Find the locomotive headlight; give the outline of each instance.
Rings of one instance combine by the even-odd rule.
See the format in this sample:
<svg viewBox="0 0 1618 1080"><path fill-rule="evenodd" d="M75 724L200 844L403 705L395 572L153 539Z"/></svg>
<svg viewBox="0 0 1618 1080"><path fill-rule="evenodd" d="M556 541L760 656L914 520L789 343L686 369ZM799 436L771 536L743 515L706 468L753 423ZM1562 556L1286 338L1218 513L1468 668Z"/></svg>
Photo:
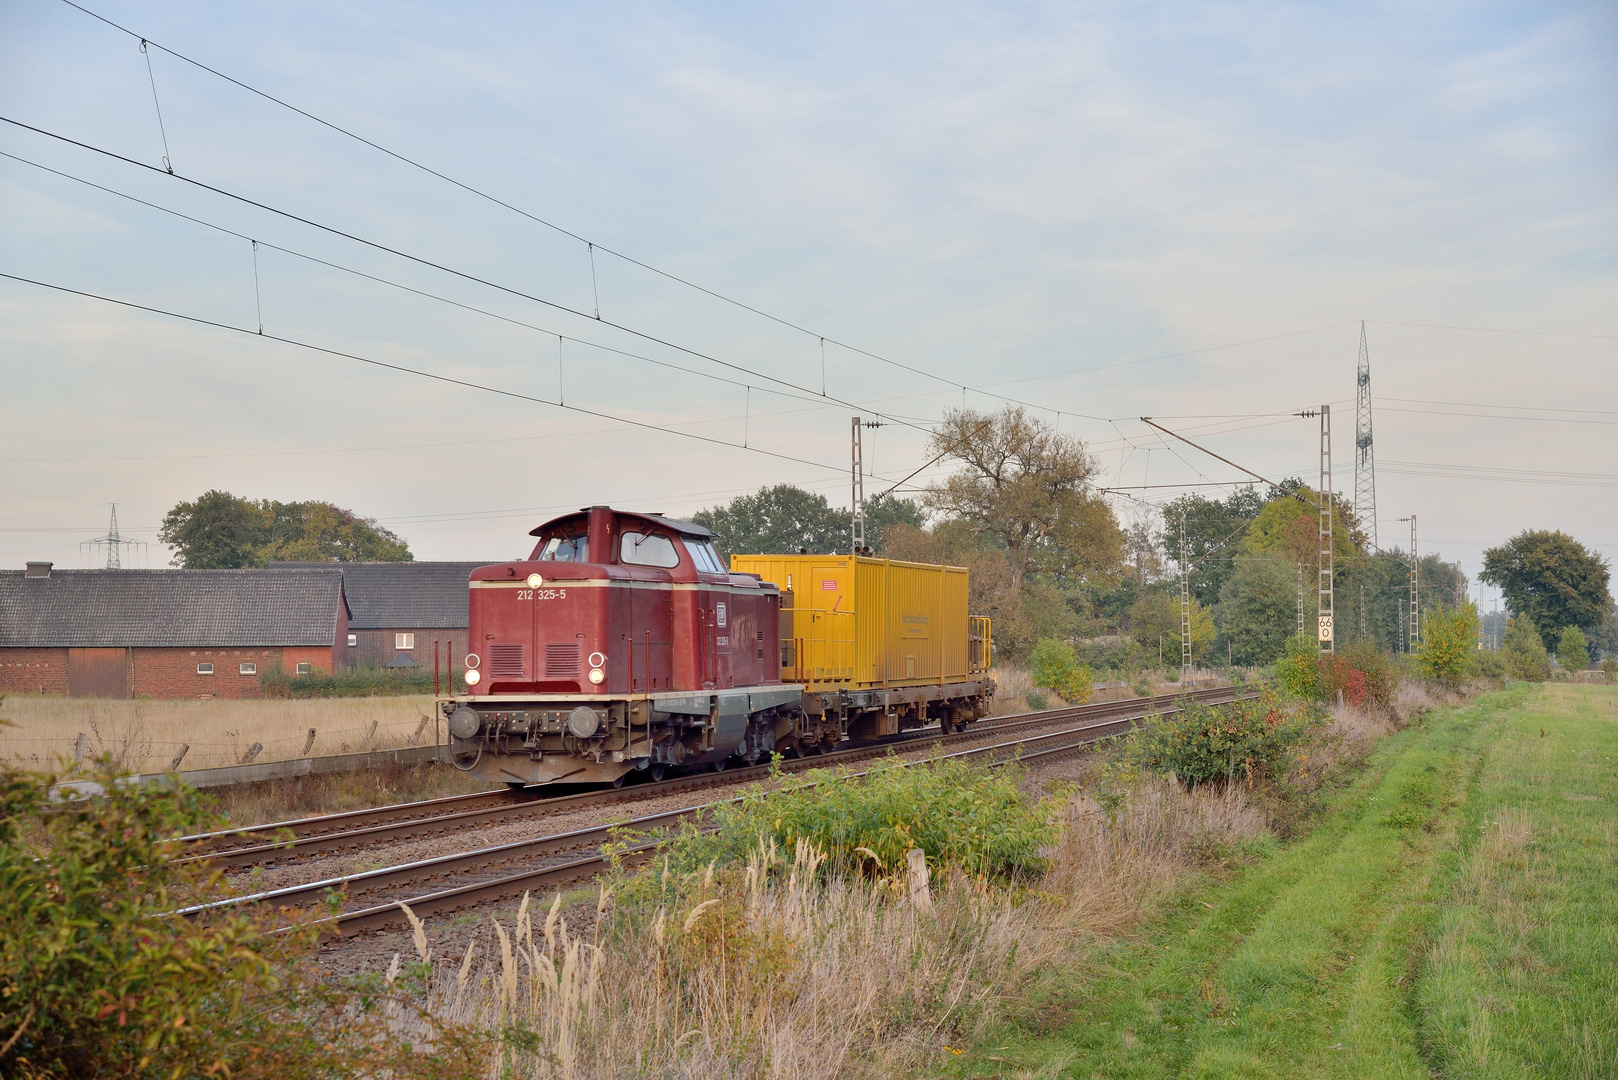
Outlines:
<svg viewBox="0 0 1618 1080"><path fill-rule="evenodd" d="M479 656L474 653L468 653L465 658L464 664L467 669L474 669L478 667L481 661Z"/></svg>
<svg viewBox="0 0 1618 1080"><path fill-rule="evenodd" d="M599 667L590 669L588 677L590 682L595 685L603 684L605 677L604 671Z"/></svg>
<svg viewBox="0 0 1618 1080"><path fill-rule="evenodd" d="M526 583L529 588L536 589L542 586L543 582L543 576L537 573L532 573L527 576Z"/></svg>
<svg viewBox="0 0 1618 1080"><path fill-rule="evenodd" d="M468 687L476 686L481 680L481 674L478 670L472 669L464 671L464 681Z"/></svg>

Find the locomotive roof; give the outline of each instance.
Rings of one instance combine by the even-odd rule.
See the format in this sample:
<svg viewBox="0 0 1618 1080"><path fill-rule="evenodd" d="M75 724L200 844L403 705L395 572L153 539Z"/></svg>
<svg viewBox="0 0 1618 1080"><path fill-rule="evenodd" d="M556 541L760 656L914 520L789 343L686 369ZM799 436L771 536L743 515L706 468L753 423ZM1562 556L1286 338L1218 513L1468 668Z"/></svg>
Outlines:
<svg viewBox="0 0 1618 1080"><path fill-rule="evenodd" d="M619 514L643 519L665 527L676 533L706 538L715 535L708 529L695 523L670 518L657 514L628 511L613 511ZM530 531L529 535L537 537L559 522L570 519L580 514L588 513L591 507L584 507L574 514L563 515L552 519Z"/></svg>

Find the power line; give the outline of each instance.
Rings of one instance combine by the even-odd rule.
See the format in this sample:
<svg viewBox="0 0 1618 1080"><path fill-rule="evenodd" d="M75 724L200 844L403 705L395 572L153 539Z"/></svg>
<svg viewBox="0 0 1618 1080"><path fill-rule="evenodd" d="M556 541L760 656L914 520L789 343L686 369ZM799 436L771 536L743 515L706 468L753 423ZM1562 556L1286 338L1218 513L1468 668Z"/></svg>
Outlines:
<svg viewBox="0 0 1618 1080"><path fill-rule="evenodd" d="M255 330L84 291L0 271L0 277L106 303L285 344L373 366L514 399L566 410L715 445L744 450L770 457L829 470L829 465L789 455L747 446L597 410L564 404L506 389L363 356L269 333L259 334Z"/></svg>
<svg viewBox="0 0 1618 1080"><path fill-rule="evenodd" d="M1518 404L1514 405L1500 405L1457 402L1423 399L1408 399L1392 397L1385 397L1381 400L1409 403L1442 405L1454 407L1463 407L1505 410L1524 410L1534 412L1558 412L1618 416L1618 410L1570 409L1566 408L1531 406Z"/></svg>
<svg viewBox="0 0 1618 1080"><path fill-rule="evenodd" d="M141 42L143 53L148 44L182 61L305 118L462 190L585 245L591 257L592 286L594 282L594 252L598 250L659 276L817 340L823 346L826 341L857 354L964 391L970 390L1036 409L1047 407L981 390L815 331L789 319L776 315L638 259L572 231L361 135L150 39L71 0L62 0L71 7ZM594 317L600 321L598 297Z"/></svg>
<svg viewBox="0 0 1618 1080"><path fill-rule="evenodd" d="M789 393L764 387L754 387L742 381L685 367L570 335L420 289L293 249L256 239L232 229L47 166L0 149L0 155L51 174L250 243L254 247L255 299L258 303L257 249L261 247L279 252L473 313L550 336L560 337L590 347L740 388L755 388L793 400L809 402L823 402L822 396Z"/></svg>
<svg viewBox="0 0 1618 1080"><path fill-rule="evenodd" d="M1618 335L1588 334L1561 332L1520 330L1472 327L1442 324L1432 324L1371 319L1365 321L1384 325L1429 328L1476 332L1532 336L1548 336L1598 340L1618 340Z"/></svg>
<svg viewBox="0 0 1618 1080"><path fill-rule="evenodd" d="M444 273L613 328L650 342L799 391L807 396L819 397L814 391L787 380L736 364L611 320L597 318L586 312L439 263L292 213L179 173L167 173L145 162L1 115L0 121L159 175L167 175L198 188ZM840 399L822 398L851 409L862 409L861 405ZM894 418L901 425L923 430L920 425Z"/></svg>

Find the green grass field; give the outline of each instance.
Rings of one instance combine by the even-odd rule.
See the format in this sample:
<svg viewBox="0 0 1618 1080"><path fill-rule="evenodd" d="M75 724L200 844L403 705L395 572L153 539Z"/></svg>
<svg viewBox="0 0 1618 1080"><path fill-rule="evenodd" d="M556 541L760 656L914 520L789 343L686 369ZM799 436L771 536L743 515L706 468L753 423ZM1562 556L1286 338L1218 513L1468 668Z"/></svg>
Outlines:
<svg viewBox="0 0 1618 1080"><path fill-rule="evenodd" d="M1618 690L1594 687L1524 685L1445 710L1387 740L1314 831L1255 866L1180 895L1133 943L1119 944L1063 983L1060 1007L1041 1012L1066 1018L1060 1029L1014 1028L951 1063L954 1075L1051 1075L1080 1078L1399 1078L1618 1077Z"/></svg>

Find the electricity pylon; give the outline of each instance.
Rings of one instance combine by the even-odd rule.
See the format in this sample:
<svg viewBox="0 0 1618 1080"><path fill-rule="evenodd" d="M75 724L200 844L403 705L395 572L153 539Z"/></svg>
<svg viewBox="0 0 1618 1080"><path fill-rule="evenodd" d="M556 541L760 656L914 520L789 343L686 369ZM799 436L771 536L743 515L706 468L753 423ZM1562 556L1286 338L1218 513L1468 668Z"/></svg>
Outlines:
<svg viewBox="0 0 1618 1080"><path fill-rule="evenodd" d="M121 548L126 547L145 546L144 542L121 537L116 516L116 505L112 504L108 534L82 543L81 547L86 546L97 547L106 546L107 552L105 569L112 570L121 569Z"/></svg>
<svg viewBox="0 0 1618 1080"><path fill-rule="evenodd" d="M1372 551L1378 550L1372 423L1368 345L1364 323L1362 321L1357 378L1357 411L1354 509L1365 532Z"/></svg>

